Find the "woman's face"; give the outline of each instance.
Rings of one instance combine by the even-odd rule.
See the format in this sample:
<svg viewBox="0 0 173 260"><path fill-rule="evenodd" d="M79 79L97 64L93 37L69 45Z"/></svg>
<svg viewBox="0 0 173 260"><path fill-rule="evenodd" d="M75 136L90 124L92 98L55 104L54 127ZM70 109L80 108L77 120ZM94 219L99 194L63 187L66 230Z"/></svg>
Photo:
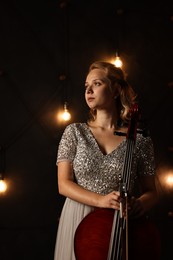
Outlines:
<svg viewBox="0 0 173 260"><path fill-rule="evenodd" d="M106 73L104 70L100 69L92 69L87 76L85 84L85 96L86 102L90 109L107 109L112 107L115 103L114 97L115 95L114 91L112 91L111 84L110 80L107 78Z"/></svg>

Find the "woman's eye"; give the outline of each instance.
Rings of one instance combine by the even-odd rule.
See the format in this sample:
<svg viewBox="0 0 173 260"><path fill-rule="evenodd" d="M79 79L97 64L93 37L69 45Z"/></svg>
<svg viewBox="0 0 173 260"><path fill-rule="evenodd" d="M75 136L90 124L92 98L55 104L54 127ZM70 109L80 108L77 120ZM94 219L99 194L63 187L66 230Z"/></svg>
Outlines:
<svg viewBox="0 0 173 260"><path fill-rule="evenodd" d="M94 82L90 85L85 85L85 91L89 89L92 89L93 87L97 87L103 84L101 83L103 82L98 81L96 82Z"/></svg>
<svg viewBox="0 0 173 260"><path fill-rule="evenodd" d="M102 84L99 82L95 82L95 86L100 86Z"/></svg>

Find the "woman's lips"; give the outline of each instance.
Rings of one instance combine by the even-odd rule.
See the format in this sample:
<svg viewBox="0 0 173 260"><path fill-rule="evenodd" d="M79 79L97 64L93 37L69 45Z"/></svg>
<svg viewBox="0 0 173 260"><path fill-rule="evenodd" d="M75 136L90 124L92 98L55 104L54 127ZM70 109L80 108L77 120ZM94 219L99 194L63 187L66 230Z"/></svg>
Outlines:
<svg viewBox="0 0 173 260"><path fill-rule="evenodd" d="M86 100L88 100L88 102L92 102L94 99L94 97L90 97Z"/></svg>

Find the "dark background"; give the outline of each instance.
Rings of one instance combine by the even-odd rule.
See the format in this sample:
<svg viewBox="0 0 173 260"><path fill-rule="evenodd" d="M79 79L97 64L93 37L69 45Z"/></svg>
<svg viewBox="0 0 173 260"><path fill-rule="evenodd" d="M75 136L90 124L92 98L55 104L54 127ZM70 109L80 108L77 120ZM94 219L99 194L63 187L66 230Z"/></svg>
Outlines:
<svg viewBox="0 0 173 260"><path fill-rule="evenodd" d="M160 230L162 243L162 259L167 260L172 252L173 219L170 214L173 210L173 187L165 185L165 178L168 172L173 175L172 158L173 138L172 134L173 130L173 9L173 0L149 1L118 1L114 0L92 1L73 0L69 1L10 1L0 0L0 7L0 154L1 166L8 188L4 194L0 194L0 260L7 260L53 260L54 248L59 217L64 199L58 194L56 170L56 159L57 147L65 125L57 120L57 113L67 100L72 116L71 122L85 121L87 114L87 110L84 99L84 82L88 67L94 60L110 60L117 50L122 58L127 78L137 92L140 102L143 118L147 124L154 142L157 168L157 186L160 196L160 201L153 213L154 218Z"/></svg>

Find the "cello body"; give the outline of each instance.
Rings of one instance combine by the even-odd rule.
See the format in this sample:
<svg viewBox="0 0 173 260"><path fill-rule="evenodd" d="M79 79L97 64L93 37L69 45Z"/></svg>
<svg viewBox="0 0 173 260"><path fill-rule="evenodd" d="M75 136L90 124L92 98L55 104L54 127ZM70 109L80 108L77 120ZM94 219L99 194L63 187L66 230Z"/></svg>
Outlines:
<svg viewBox="0 0 173 260"><path fill-rule="evenodd" d="M84 218L78 227L75 234L74 247L75 254L76 256L76 260L89 260L87 259L94 260L98 259L101 260L106 260L107 258L108 251L109 247L110 236L112 227L113 215L113 210L106 209L99 209L92 212Z"/></svg>
<svg viewBox="0 0 173 260"><path fill-rule="evenodd" d="M76 231L74 242L74 248L76 260L107 260L108 253L111 234L112 228L112 224L114 216L114 210L110 209L98 209L88 214L81 222ZM161 246L159 230L156 224L151 220L147 218L141 218L139 219L129 220L129 230L128 234L129 248L129 253L128 260L159 260L161 253ZM124 250L120 259L125 260L126 258ZM125 239L126 234L124 234L124 249L125 247Z"/></svg>

